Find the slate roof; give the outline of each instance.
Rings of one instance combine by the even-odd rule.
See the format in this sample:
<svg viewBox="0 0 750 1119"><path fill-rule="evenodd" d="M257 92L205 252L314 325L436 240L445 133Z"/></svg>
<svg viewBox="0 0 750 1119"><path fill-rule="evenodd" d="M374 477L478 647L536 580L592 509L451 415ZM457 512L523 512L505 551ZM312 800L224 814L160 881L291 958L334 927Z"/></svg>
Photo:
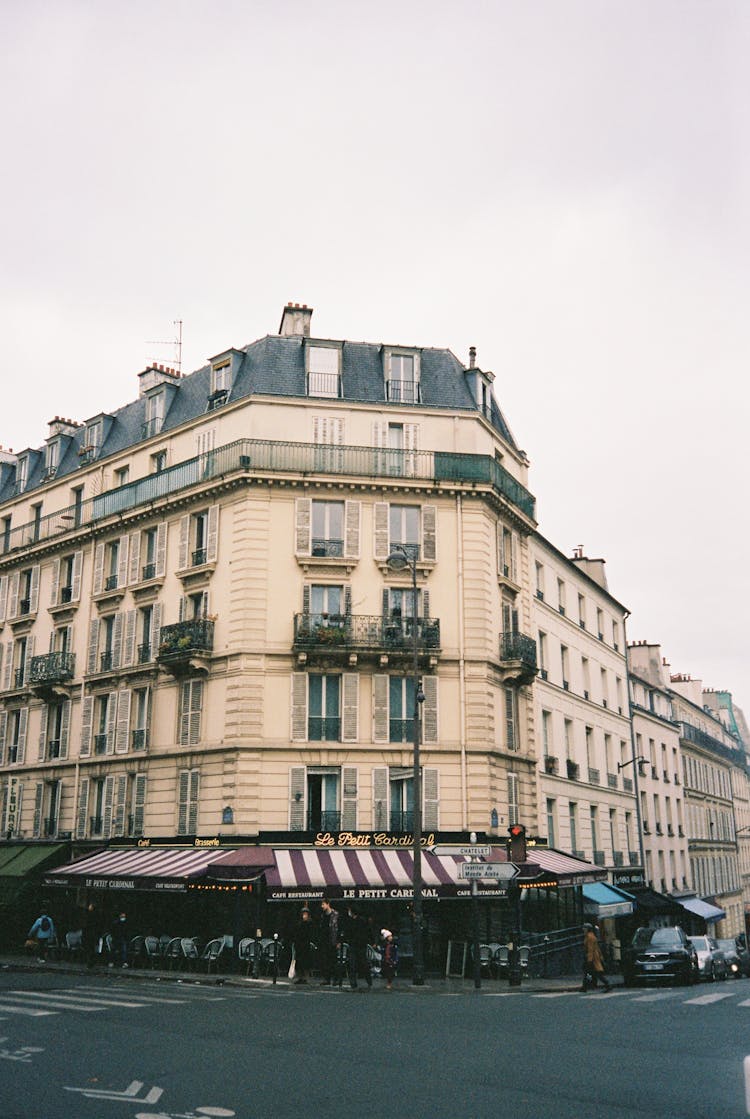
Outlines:
<svg viewBox="0 0 750 1119"><path fill-rule="evenodd" d="M342 399L357 403L377 403L400 410L437 408L468 412L479 411L468 385L464 367L448 349L419 349L421 402L415 405L386 401L383 367L384 345L343 341L331 343L342 348L341 377ZM294 336L267 335L243 348L244 356L234 377L227 404L256 395L307 397L304 345L327 340ZM179 380L165 416L161 431L165 433L206 413L211 384L211 367L208 365ZM105 419L104 439L96 459L119 453L143 440L143 425L146 419L146 398L142 397L125 405ZM81 425L72 437L63 437L56 477L75 475L80 466L79 450L86 442L86 427ZM44 482L45 450L43 446L29 455L28 477L24 494L34 489ZM508 445L518 449L509 427L493 396L491 400L491 423ZM12 470L4 470L0 482L0 503L15 497L15 480Z"/></svg>

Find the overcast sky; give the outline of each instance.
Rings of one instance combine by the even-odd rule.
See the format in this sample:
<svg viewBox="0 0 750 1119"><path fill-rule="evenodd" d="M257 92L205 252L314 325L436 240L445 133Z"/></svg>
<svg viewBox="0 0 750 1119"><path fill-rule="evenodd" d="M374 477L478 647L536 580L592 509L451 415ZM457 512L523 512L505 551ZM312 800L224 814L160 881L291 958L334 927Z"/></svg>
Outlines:
<svg viewBox="0 0 750 1119"><path fill-rule="evenodd" d="M631 610L629 638L660 642L673 668L725 689L750 713L750 536L747 507L748 386L750 3L726 0L546 2L332 2L0 0L0 91L3 167L0 185L1 444L16 450L41 444L56 413L81 420L135 398L138 372L148 360L173 362L174 320L184 320L183 370L189 373L219 351L276 331L286 300L312 304L314 335L451 348L464 362L473 343L481 366L496 373L495 391L517 440L529 455L541 531L568 555L576 545L606 559L611 592Z"/></svg>

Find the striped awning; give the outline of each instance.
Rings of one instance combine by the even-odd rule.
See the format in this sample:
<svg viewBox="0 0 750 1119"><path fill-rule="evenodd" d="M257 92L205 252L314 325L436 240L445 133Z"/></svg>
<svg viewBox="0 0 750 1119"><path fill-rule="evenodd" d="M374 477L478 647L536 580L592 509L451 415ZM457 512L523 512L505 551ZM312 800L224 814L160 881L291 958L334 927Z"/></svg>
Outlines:
<svg viewBox="0 0 750 1119"><path fill-rule="evenodd" d="M576 886L606 880L608 874L605 869L594 864L551 848L529 846L527 850L527 862L520 866L519 883L525 879L533 880L534 876L554 878L558 887ZM495 848L491 856L491 861L507 861L506 848Z"/></svg>
<svg viewBox="0 0 750 1119"><path fill-rule="evenodd" d="M208 865L217 859L220 853L226 855L226 850L220 852L215 848L111 848L48 871L43 880L45 886L78 886L90 889L154 890L164 892L184 892L190 882L205 875Z"/></svg>
<svg viewBox="0 0 750 1119"><path fill-rule="evenodd" d="M413 895L413 857L410 849L327 850L311 849L276 849L274 850L275 866L266 871L266 896L269 901L296 899L318 900L324 897L364 900L410 899ZM459 866L465 859L434 855L426 851L421 854L422 893L425 898L470 897L472 884L459 876ZM500 883L480 879L477 883L479 897L503 896L504 890Z"/></svg>

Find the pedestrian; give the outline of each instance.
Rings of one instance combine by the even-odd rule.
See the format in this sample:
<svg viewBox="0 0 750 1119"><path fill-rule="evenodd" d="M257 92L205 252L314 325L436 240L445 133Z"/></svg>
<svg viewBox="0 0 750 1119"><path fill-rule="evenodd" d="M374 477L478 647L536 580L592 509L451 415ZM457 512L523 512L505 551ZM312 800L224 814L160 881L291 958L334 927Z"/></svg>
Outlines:
<svg viewBox="0 0 750 1119"><path fill-rule="evenodd" d="M584 935L584 966L582 991L587 992L590 983L592 988L596 989L600 980L606 993L611 990L611 986L606 976L601 952L594 928L592 924L588 923L583 925Z"/></svg>
<svg viewBox="0 0 750 1119"><path fill-rule="evenodd" d="M320 970L322 977L321 986L330 986L334 979L338 979L339 955L341 944L339 925L339 915L327 899L322 899L321 904L321 934L319 940Z"/></svg>
<svg viewBox="0 0 750 1119"><path fill-rule="evenodd" d="M314 928L309 908L305 906L302 910L293 934L293 942L295 962L295 984L306 984L312 967L314 947Z"/></svg>
<svg viewBox="0 0 750 1119"><path fill-rule="evenodd" d="M110 966L118 964L123 968L128 968L127 959L128 955L129 937L127 914L122 910L112 923L111 932L112 958Z"/></svg>
<svg viewBox="0 0 750 1119"><path fill-rule="evenodd" d="M372 977L368 952L370 936L368 924L362 915L350 905L348 911L349 922L347 936L349 947L348 961L350 986L352 990L358 989L358 979L360 975L364 978L368 989L372 989Z"/></svg>
<svg viewBox="0 0 750 1119"><path fill-rule="evenodd" d="M81 932L81 940L84 959L88 968L94 968L100 934L100 920L98 910L92 900L86 907L83 914Z"/></svg>
<svg viewBox="0 0 750 1119"><path fill-rule="evenodd" d="M395 976L398 963L398 950L392 932L387 929L381 929L381 936L384 942L382 955L381 972L382 976L386 979L386 990L392 990L392 983Z"/></svg>
<svg viewBox="0 0 750 1119"><path fill-rule="evenodd" d="M43 906L41 915L35 920L28 934L27 940L35 940L38 954L37 959L40 963L46 962L50 946L54 942L56 935L54 923L47 911L47 907Z"/></svg>

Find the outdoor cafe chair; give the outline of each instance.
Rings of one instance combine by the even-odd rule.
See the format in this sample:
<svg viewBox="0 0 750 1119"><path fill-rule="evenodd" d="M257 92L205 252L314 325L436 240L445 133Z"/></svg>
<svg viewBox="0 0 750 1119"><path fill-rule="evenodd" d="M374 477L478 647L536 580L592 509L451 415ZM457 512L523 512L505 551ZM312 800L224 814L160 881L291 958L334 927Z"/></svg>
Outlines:
<svg viewBox="0 0 750 1119"><path fill-rule="evenodd" d="M170 972L177 965L178 967L183 957L182 942L182 938L176 937L170 940L163 953L163 957L167 961Z"/></svg>
<svg viewBox="0 0 750 1119"><path fill-rule="evenodd" d="M82 930L69 931L65 935L63 945L63 952L66 958L73 959L77 956L82 954L83 949L82 936Z"/></svg>
<svg viewBox="0 0 750 1119"><path fill-rule="evenodd" d="M180 945L182 954L187 962L189 968L192 969L196 967L200 958L198 948L193 938L180 938Z"/></svg>
<svg viewBox="0 0 750 1119"><path fill-rule="evenodd" d="M261 952L261 943L256 937L245 937L240 940L238 948L238 958L247 964L246 971L246 975L258 978L259 973Z"/></svg>
<svg viewBox="0 0 750 1119"><path fill-rule="evenodd" d="M160 949L159 937L150 935L144 937L144 948L146 959L152 969L161 961L162 955Z"/></svg>
<svg viewBox="0 0 750 1119"><path fill-rule="evenodd" d="M210 974L212 966L218 970L218 961L224 946L224 942L223 938L216 938L209 941L204 948L200 958L205 967L207 974Z"/></svg>
<svg viewBox="0 0 750 1119"><path fill-rule="evenodd" d="M131 963L139 963L144 952L144 945L145 937L142 935L137 935L131 938L128 947L128 957Z"/></svg>

